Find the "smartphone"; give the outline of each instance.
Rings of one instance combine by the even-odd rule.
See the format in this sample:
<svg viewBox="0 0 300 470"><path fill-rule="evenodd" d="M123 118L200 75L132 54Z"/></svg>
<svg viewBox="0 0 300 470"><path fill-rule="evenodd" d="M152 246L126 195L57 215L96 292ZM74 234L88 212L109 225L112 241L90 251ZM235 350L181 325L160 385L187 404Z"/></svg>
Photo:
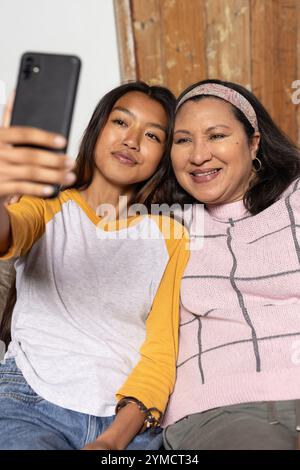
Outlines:
<svg viewBox="0 0 300 470"><path fill-rule="evenodd" d="M79 57L72 55L53 54L36 52L25 52L21 58L15 97L11 121L11 125L36 127L45 130L61 134L68 140L81 67L81 61ZM55 191L50 197L56 197L59 191L59 186L55 186ZM56 151L58 152L65 152L67 148Z"/></svg>

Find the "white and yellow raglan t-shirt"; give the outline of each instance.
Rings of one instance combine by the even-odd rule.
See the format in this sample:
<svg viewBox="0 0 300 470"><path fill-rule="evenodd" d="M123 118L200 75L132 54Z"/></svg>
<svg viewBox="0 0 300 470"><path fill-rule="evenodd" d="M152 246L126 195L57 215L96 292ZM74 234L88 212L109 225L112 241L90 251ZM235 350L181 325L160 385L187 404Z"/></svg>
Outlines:
<svg viewBox="0 0 300 470"><path fill-rule="evenodd" d="M116 400L124 396L134 396L148 407L164 410L175 381L179 315L179 290L181 278L188 258L187 237L182 225L168 217L147 215L135 218L134 222L117 231L103 230L99 225L100 219L75 188L61 192L57 198L48 200L32 197L23 197L19 202L8 207L12 229L12 245L2 259L17 257L16 266L17 300L12 317L12 339L5 357L14 357L25 378L34 391L46 400L65 408L97 416L109 416L114 414Z"/></svg>

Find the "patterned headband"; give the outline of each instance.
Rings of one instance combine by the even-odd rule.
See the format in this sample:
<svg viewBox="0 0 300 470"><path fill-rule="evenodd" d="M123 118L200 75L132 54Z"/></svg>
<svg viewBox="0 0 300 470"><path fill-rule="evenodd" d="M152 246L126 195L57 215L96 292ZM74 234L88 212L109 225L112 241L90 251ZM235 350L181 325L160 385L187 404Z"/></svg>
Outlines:
<svg viewBox="0 0 300 470"><path fill-rule="evenodd" d="M253 127L255 131L258 131L258 124L256 114L253 107L247 99L242 95L236 91L228 87L215 83L207 83L196 87L187 93L182 97L177 105L176 112L182 104L189 99L196 96L205 95L210 95L215 96L221 98L230 103L241 111L245 116Z"/></svg>

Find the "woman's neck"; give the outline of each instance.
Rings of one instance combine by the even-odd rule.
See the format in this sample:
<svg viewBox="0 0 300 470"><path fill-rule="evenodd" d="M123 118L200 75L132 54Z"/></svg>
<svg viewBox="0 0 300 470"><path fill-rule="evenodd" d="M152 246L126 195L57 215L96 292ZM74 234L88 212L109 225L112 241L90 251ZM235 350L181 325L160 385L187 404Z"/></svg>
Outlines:
<svg viewBox="0 0 300 470"><path fill-rule="evenodd" d="M230 218L236 219L244 217L248 213L244 205L243 199L223 204L207 204L206 207L211 216L219 220L227 220Z"/></svg>

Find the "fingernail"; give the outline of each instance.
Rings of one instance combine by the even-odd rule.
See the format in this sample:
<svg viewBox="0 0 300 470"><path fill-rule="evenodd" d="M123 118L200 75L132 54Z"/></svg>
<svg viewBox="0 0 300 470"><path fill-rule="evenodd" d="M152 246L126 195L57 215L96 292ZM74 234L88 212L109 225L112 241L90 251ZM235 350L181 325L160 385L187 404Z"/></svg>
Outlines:
<svg viewBox="0 0 300 470"><path fill-rule="evenodd" d="M70 169L74 167L75 163L75 161L71 159L67 159L66 161L65 159L65 167Z"/></svg>
<svg viewBox="0 0 300 470"><path fill-rule="evenodd" d="M54 144L59 147L64 147L66 144L67 143L65 138L62 136L59 135L55 136L54 140Z"/></svg>
<svg viewBox="0 0 300 470"><path fill-rule="evenodd" d="M46 186L44 187L43 187L42 191L44 195L49 195L53 194L54 190L54 187L50 186Z"/></svg>

